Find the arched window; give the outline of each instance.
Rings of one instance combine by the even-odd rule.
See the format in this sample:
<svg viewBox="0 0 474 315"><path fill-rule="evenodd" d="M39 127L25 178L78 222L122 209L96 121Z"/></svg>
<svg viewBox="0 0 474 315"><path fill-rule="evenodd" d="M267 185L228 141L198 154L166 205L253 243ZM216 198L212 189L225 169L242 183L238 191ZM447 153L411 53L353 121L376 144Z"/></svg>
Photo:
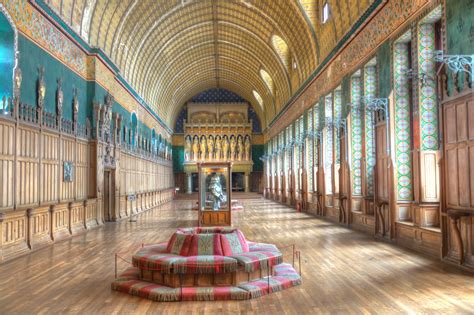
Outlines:
<svg viewBox="0 0 474 315"><path fill-rule="evenodd" d="M299 0L301 6L305 12L306 15L308 19L311 23L313 27L315 27L317 20L318 16L317 12L317 0Z"/></svg>
<svg viewBox="0 0 474 315"><path fill-rule="evenodd" d="M8 99L13 97L13 76L16 63L15 55L16 51L16 31L13 26L13 24L6 11L4 11L4 7L0 4L0 81L0 111L8 111Z"/></svg>
<svg viewBox="0 0 474 315"><path fill-rule="evenodd" d="M273 80L269 74L263 69L260 70L260 75L265 83L269 90L272 95L274 94L274 85Z"/></svg>
<svg viewBox="0 0 474 315"><path fill-rule="evenodd" d="M323 5L322 16L322 22L323 24L327 22L329 20L330 14L330 9L328 1L325 1Z"/></svg>
<svg viewBox="0 0 474 315"><path fill-rule="evenodd" d="M254 90L253 93L254 96L256 100L260 106L262 110L264 110L263 105L263 100L259 93Z"/></svg>
<svg viewBox="0 0 474 315"><path fill-rule="evenodd" d="M137 131L138 125L138 121L137 116L135 112L133 112L131 116L131 132L130 130L131 136L131 143L132 147L136 147L137 145L137 138L138 134Z"/></svg>
<svg viewBox="0 0 474 315"><path fill-rule="evenodd" d="M287 69L289 69L290 59L290 54L288 46L286 42L280 37L276 35L273 35L271 40L272 40L273 47L274 47L278 54L281 60Z"/></svg>

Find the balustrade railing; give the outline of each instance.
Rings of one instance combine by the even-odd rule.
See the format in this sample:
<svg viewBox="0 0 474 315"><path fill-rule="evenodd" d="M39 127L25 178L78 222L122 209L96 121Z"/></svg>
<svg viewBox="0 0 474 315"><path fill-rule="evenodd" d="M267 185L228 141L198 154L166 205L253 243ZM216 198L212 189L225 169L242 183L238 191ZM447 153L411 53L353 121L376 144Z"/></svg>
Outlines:
<svg viewBox="0 0 474 315"><path fill-rule="evenodd" d="M56 114L47 112L43 112L42 119L43 125L51 129L58 129L57 122L57 118Z"/></svg>
<svg viewBox="0 0 474 315"><path fill-rule="evenodd" d="M35 106L31 106L27 104L23 103L22 102L19 106L19 113L18 111L19 119L22 121L30 123L38 123L37 110Z"/></svg>

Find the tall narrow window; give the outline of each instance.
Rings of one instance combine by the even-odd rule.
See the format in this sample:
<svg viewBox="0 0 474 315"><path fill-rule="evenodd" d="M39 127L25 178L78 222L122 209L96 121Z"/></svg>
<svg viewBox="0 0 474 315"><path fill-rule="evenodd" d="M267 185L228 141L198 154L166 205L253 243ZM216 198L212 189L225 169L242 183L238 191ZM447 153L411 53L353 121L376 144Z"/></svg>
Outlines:
<svg viewBox="0 0 474 315"><path fill-rule="evenodd" d="M294 152L293 156L294 162L294 168L293 168L295 176L295 190L298 191L299 189L299 184L298 177L300 165L299 152L299 145L296 143L294 147ZM294 121L295 139L297 142L299 139L299 123L298 119Z"/></svg>
<svg viewBox="0 0 474 315"><path fill-rule="evenodd" d="M269 74L263 69L260 70L260 75L263 80L268 88L271 95L272 94L273 96L274 92L274 85L273 80Z"/></svg>
<svg viewBox="0 0 474 315"><path fill-rule="evenodd" d="M284 144L284 131L281 131L279 134L278 139L279 137L279 146L278 148L279 152L278 156L279 160L279 164L280 168L278 172L279 178L280 188L281 190L283 186L283 182L284 168L285 167L284 162L285 151L283 150Z"/></svg>
<svg viewBox="0 0 474 315"><path fill-rule="evenodd" d="M306 160L306 169L308 185L308 190L309 192L313 192L314 188L313 183L313 167L314 159L313 161L314 155L313 156L314 146L314 142L312 138L310 137L306 137L306 152L305 156ZM311 135L312 133L313 135L313 108L309 109L307 115L308 119L307 124L307 134Z"/></svg>
<svg viewBox="0 0 474 315"><path fill-rule="evenodd" d="M411 151L412 147L411 138L411 90L411 86L408 75L408 70L412 69L411 60L411 34L409 31L394 44L394 84L395 116L395 145L397 181L397 200L412 200L413 196L412 191L412 170Z"/></svg>
<svg viewBox="0 0 474 315"><path fill-rule="evenodd" d="M419 101L421 144L421 150L428 151L438 150L438 125L437 108L436 104L437 100L436 89L436 81L432 79L424 81L420 80L419 85ZM418 56L419 72L426 76L428 78L436 78L436 64L434 60L435 42L435 24L433 23L419 24Z"/></svg>
<svg viewBox="0 0 474 315"><path fill-rule="evenodd" d="M313 175L315 179L314 182L314 191L318 191L318 182L317 177L316 177L319 165L319 140L319 133L321 128L320 117L320 106L318 102L314 107L313 110L313 122L314 126L313 129L315 133L315 136L313 140L314 151L314 155L313 158L314 162Z"/></svg>
<svg viewBox="0 0 474 315"><path fill-rule="evenodd" d="M301 190L303 185L302 178L304 163L303 159L304 153L303 149L304 147L303 143L304 131L305 133L304 126L304 115L302 115L299 120L299 133L298 137L299 141L298 149L299 153L299 157L300 165L298 174L299 186Z"/></svg>
<svg viewBox="0 0 474 315"><path fill-rule="evenodd" d="M373 196L374 192L374 177L375 155L374 123L372 113L371 111L365 110L365 142L366 164L366 178L367 196ZM371 100L376 97L376 66L375 61L371 61L364 69L364 94L366 102Z"/></svg>
<svg viewBox="0 0 474 315"><path fill-rule="evenodd" d="M285 66L286 69L289 70L291 61L289 49L287 44L280 36L274 35L273 35L271 41L272 39L272 44L274 48L278 54L282 62Z"/></svg>
<svg viewBox="0 0 474 315"><path fill-rule="evenodd" d="M341 137L339 125L342 119L342 93L340 87L334 91L334 105L333 112L334 126L333 130L334 138L334 149L335 155L334 160L335 164L334 171L335 193L339 193L339 170L341 157L340 152L340 135Z"/></svg>
<svg viewBox="0 0 474 315"><path fill-rule="evenodd" d="M324 164L325 186L326 194L329 195L333 194L332 187L332 174L333 152L333 134L332 130L333 126L333 101L331 93L325 97L325 114L324 143L323 147L324 153Z"/></svg>
<svg viewBox="0 0 474 315"><path fill-rule="evenodd" d="M285 167L284 171L285 175L285 186L287 191L289 191L290 187L289 186L290 181L289 180L291 164L291 157L290 152L291 152L289 148L286 148L285 151ZM291 137L290 136L290 127L289 125L286 129L286 138L285 145L290 142Z"/></svg>
<svg viewBox="0 0 474 315"><path fill-rule="evenodd" d="M261 107L262 111L264 110L263 104L263 100L260 94L254 90L253 93L254 96L256 100L260 107Z"/></svg>
<svg viewBox="0 0 474 315"><path fill-rule="evenodd" d="M359 72L351 78L351 150L352 182L353 182L352 189L352 194L355 196L362 196L362 157L363 153L362 148L363 124L361 102L361 92L362 88L360 74Z"/></svg>
<svg viewBox="0 0 474 315"><path fill-rule="evenodd" d="M327 22L329 18L330 14L330 9L328 1L326 1L323 6L322 17L322 22L323 24Z"/></svg>

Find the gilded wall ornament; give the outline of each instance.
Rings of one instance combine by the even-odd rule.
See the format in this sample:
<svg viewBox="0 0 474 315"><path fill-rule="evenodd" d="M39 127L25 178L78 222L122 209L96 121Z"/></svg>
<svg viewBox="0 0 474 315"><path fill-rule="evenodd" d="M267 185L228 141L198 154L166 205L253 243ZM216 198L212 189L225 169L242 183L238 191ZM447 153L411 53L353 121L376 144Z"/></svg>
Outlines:
<svg viewBox="0 0 474 315"><path fill-rule="evenodd" d="M56 108L58 124L61 121L63 104L63 98L62 81L63 80L59 79L57 81L58 86L56 96Z"/></svg>
<svg viewBox="0 0 474 315"><path fill-rule="evenodd" d="M19 66L17 66L14 71L14 91L13 96L16 102L17 101L20 99L20 92L22 81L22 72Z"/></svg>
<svg viewBox="0 0 474 315"><path fill-rule="evenodd" d="M39 76L37 89L38 105L38 110L41 111L43 110L44 106L44 102L46 91L46 87L44 79L44 76L45 70L43 66L42 65L39 69Z"/></svg>
<svg viewBox="0 0 474 315"><path fill-rule="evenodd" d="M73 90L73 120L74 126L77 122L77 119L79 107L78 95L78 91L76 87L74 87Z"/></svg>

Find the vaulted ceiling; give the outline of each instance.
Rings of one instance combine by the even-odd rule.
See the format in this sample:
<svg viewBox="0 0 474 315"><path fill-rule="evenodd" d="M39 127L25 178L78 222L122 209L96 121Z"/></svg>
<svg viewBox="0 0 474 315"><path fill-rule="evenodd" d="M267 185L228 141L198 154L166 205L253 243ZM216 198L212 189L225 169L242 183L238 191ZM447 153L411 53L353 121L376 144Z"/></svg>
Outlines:
<svg viewBox="0 0 474 315"><path fill-rule="evenodd" d="M212 88L224 88L234 92L251 102L265 127L298 88L374 0L329 0L331 16L327 23L322 24L318 17L322 14L323 0L43 0L91 46L100 48L107 54L120 70L122 75L171 127L184 103L197 93Z"/></svg>

